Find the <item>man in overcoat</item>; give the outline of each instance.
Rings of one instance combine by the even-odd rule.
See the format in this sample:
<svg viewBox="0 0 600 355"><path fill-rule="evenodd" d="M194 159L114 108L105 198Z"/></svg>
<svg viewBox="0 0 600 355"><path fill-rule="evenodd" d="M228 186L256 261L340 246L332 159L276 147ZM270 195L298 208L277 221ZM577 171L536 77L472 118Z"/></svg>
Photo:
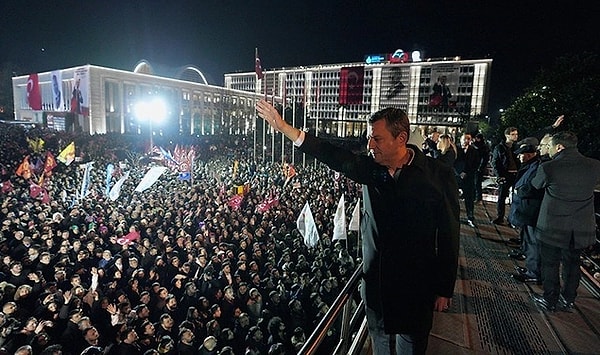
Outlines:
<svg viewBox="0 0 600 355"><path fill-rule="evenodd" d="M554 134L550 142L549 153L552 159L540 165L531 183L536 188L545 190L536 227L536 237L540 243L544 297L533 296L538 305L551 311L555 310L560 297L564 307L573 308L581 275L580 266L580 255L583 249L596 243L594 205L594 189L600 181L600 161L583 156L577 149L578 138L574 133L566 131ZM559 273L561 262L563 285L561 290Z"/></svg>
<svg viewBox="0 0 600 355"><path fill-rule="evenodd" d="M363 185L363 209L361 223L363 258L363 281L361 292L366 305L367 318L374 354L390 354L390 335L394 335L397 354L425 354L434 311L447 311L452 296L457 273L459 240L459 209L458 189L453 169L424 154L415 146L408 144L410 130L408 118L403 110L390 108L379 111L369 119L368 156L355 154L295 128L285 122L274 107L261 99L257 105L258 115L291 140L301 151L314 156L334 170L342 172L349 178Z"/></svg>

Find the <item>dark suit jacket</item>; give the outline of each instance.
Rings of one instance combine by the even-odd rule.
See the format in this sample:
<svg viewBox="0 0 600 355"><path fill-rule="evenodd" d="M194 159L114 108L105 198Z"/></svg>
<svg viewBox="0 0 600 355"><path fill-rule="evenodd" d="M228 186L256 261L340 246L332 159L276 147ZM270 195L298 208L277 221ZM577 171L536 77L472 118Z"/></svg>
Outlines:
<svg viewBox="0 0 600 355"><path fill-rule="evenodd" d="M349 178L363 185L363 211L361 222L365 302L368 307L381 314L384 320L385 331L392 334L431 330L435 296L452 297L457 273L459 242L459 208L458 189L452 168L424 155L417 147L408 145L416 154L411 164L403 168L396 181L388 172L387 168L376 163L371 157L355 154L307 134L300 150L314 156L335 170L343 173Z"/></svg>
<svg viewBox="0 0 600 355"><path fill-rule="evenodd" d="M522 165L517 174L516 182L514 186L514 192L512 196L511 208L508 219L511 224L519 227L528 226L536 226L542 200L544 195L544 190L540 190L536 189L531 185L531 181L535 175L540 164L540 158L536 157Z"/></svg>
<svg viewBox="0 0 600 355"><path fill-rule="evenodd" d="M536 229L536 238L544 243L568 250L572 242L575 249L584 248L595 243L594 189L600 180L600 161L581 155L576 148L569 148L560 152L551 160L540 165L532 182L533 187L540 189L545 188L545 193L542 203Z"/></svg>

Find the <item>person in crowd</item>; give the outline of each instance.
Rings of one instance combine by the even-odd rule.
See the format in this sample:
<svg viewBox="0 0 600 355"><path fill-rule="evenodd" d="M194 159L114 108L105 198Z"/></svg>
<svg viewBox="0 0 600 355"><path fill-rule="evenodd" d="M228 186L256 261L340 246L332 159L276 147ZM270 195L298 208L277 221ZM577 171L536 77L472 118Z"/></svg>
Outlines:
<svg viewBox="0 0 600 355"><path fill-rule="evenodd" d="M517 174L508 221L514 226L519 227L519 238L522 242L522 248L515 253L511 253L510 256L518 260L525 260L526 269L518 268L516 273L511 276L521 282L541 282L541 273L538 243L535 238L535 228L544 191L533 188L531 182L536 173L541 161L536 145L525 143L520 145L515 152L521 164L521 166ZM532 143L538 139L530 139Z"/></svg>
<svg viewBox="0 0 600 355"><path fill-rule="evenodd" d="M577 149L578 139L574 132L565 131L553 134L548 149L551 160L540 165L531 183L533 187L545 190L536 227L536 237L540 244L540 252L542 268L543 295L535 294L534 299L537 304L550 311L555 310L559 300L566 309L573 308L581 276L580 259L582 250L596 242L596 227L594 211L594 189L600 181L600 161L583 156ZM560 275L561 265L563 283L561 288Z"/></svg>
<svg viewBox="0 0 600 355"><path fill-rule="evenodd" d="M490 157L490 149L482 133L477 133L474 139L473 144L478 151L479 158L479 162L475 179L475 194L476 202L480 202L483 201L483 182L488 172L488 168Z"/></svg>
<svg viewBox="0 0 600 355"><path fill-rule="evenodd" d="M440 132L436 131L434 131L426 138L422 144L422 149L423 153L430 156L434 158L438 158L440 153L440 149L438 146L439 141L440 137Z"/></svg>
<svg viewBox="0 0 600 355"><path fill-rule="evenodd" d="M448 309L452 297L457 272L459 240L459 209L458 188L453 170L434 159L426 157L417 146L408 145L410 130L409 120L405 112L394 108L384 109L372 115L369 121L368 150L370 155L360 155L322 140L286 123L274 107L264 100L260 100L256 105L259 116L273 128L287 137L303 152L315 157L333 169L341 172L351 179L363 185L363 218L361 222L363 233L363 284L361 290L365 302L368 326L375 354L390 354L390 334L394 340L397 354L414 353L425 353L433 320L433 311L443 311ZM412 284L412 288L399 293L390 293L384 290L391 285Z"/></svg>
<svg viewBox="0 0 600 355"><path fill-rule="evenodd" d="M493 224L501 225L505 224L506 200L513 185L514 185L519 166L519 162L514 152L519 133L517 127L507 127L504 132L505 139L494 147L491 163L498 187L497 194L496 216L492 221Z"/></svg>
<svg viewBox="0 0 600 355"><path fill-rule="evenodd" d="M437 144L437 148L439 152L437 159L444 164L453 167L457 157L457 150L455 145L452 140L451 136L447 134L443 134L439 136L439 139Z"/></svg>
<svg viewBox="0 0 600 355"><path fill-rule="evenodd" d="M464 200L466 214L467 216L467 224L472 227L475 227L474 209L475 191L475 181L477 170L479 163L479 158L477 149L472 144L472 136L468 133L464 133L460 138L461 146L458 150L457 158L454 164L454 166L457 176L457 180L462 191L462 196Z"/></svg>

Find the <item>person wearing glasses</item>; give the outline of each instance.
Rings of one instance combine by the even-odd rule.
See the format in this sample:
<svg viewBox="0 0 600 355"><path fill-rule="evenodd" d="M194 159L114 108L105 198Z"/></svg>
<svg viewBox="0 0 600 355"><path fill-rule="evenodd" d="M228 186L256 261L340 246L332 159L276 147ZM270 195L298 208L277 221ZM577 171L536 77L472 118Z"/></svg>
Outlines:
<svg viewBox="0 0 600 355"><path fill-rule="evenodd" d="M541 307L549 311L554 311L559 303L566 310L573 309L581 276L580 263L580 256L583 250L596 242L596 229L594 205L594 190L600 181L600 161L583 156L577 149L578 139L573 132L565 131L553 134L548 151L551 160L541 164L531 183L533 187L545 190L536 227L536 237L540 245L540 251L542 271L543 295L534 294L534 301ZM561 272L563 283L561 287Z"/></svg>

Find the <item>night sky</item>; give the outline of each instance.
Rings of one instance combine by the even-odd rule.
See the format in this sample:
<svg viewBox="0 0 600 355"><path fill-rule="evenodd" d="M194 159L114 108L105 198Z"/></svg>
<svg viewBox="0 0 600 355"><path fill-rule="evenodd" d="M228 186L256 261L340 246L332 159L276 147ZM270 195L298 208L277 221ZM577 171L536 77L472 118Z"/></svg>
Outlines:
<svg viewBox="0 0 600 355"><path fill-rule="evenodd" d="M222 85L224 72L252 71L254 67L254 50L257 46L264 69L307 65L363 61L365 54L391 53L399 47L405 51L421 50L425 57L460 56L464 59L479 58L493 58L490 112L506 106L528 85L534 73L543 66L551 64L557 56L585 51L599 52L596 1L506 1L457 0L451 1L361 1L333 1L329 0L277 1L226 0L116 1L50 1L4 0L0 5L0 63L10 62L18 66L18 75L88 64L131 70L141 58L162 66L178 67L190 64L199 67L211 84Z"/></svg>

